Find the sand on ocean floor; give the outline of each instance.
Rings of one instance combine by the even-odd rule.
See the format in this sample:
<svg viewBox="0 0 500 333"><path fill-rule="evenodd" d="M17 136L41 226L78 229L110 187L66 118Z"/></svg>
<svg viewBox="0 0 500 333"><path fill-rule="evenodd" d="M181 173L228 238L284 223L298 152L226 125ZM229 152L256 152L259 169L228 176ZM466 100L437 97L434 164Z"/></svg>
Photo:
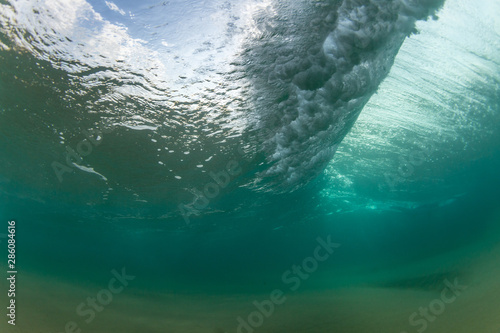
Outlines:
<svg viewBox="0 0 500 333"><path fill-rule="evenodd" d="M273 314L268 317L263 316L264 322L255 332L321 333L328 332L356 333L367 332L399 333L403 332L456 333L500 333L500 279L500 268L498 264L500 257L500 246L489 245L479 250L471 247L403 267L365 277L363 283L350 286L310 290L300 289L294 292L281 285L286 300L283 304L275 306ZM247 318L257 308L251 302L269 300L269 294L255 294L242 292L238 294L204 294L196 292L190 294L158 293L136 289L131 285L122 292L114 296L113 301L89 323L76 313L76 307L88 297L95 296L100 289L94 285L83 285L76 281L68 281L51 276L46 276L21 271L18 276L17 287L17 324L14 328L3 319L0 325L0 332L40 333L81 332L106 333L151 332L210 333L237 332L237 317ZM422 307L429 307L431 303L438 304L447 279L453 283L456 277L459 284L467 287L431 321L427 321L425 330L423 324L411 326L408 318ZM453 267L452 271L445 268L443 274L432 274L440 263L444 266L451 262ZM65 326L73 320L79 327L66 330ZM6 281L1 281L0 288L6 290ZM241 329L239 333L252 333L248 329Z"/></svg>

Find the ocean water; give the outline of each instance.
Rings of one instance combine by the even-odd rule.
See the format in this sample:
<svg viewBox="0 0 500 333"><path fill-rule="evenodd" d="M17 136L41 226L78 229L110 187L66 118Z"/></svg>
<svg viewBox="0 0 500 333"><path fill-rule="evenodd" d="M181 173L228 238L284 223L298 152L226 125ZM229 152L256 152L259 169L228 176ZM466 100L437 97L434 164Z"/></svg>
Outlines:
<svg viewBox="0 0 500 333"><path fill-rule="evenodd" d="M1 332L107 333L152 332L250 333L269 332L393 332L398 333L427 332L500 333L500 266L500 0L356 0L280 1L276 0L194 1L0 0L0 206Z"/></svg>

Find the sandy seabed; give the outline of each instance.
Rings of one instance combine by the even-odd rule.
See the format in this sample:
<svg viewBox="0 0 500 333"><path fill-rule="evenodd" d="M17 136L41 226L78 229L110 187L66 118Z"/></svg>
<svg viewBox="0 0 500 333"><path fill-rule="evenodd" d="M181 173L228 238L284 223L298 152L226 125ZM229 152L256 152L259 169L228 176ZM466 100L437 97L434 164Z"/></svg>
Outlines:
<svg viewBox="0 0 500 333"><path fill-rule="evenodd" d="M375 272L361 277L353 275L351 284L328 286L329 279L334 280L340 276L335 271L319 273L318 278L325 287L320 289L291 291L283 288L285 300L283 304L274 305L273 313L268 317L262 315L262 324L255 328L250 326L238 328L238 316L248 322L248 318L256 309L254 301L262 302L270 298L270 294L240 293L219 294L194 292L189 294L183 294L147 291L131 287L116 295L111 302L88 323L76 311L77 306L91 296L96 296L99 288L58 278L22 271L18 272L16 303L16 326L9 325L4 313L0 326L0 333L58 333L63 332L122 333L135 332L148 333L165 332L194 333L251 333L255 332L320 333L328 332L351 333L373 332L388 333L423 333L500 333L500 242L496 233L475 244L426 260ZM444 289L449 288L445 281L467 287L463 290L445 291L448 303L441 301ZM429 320L419 313L420 307L427 308L432 305L436 314L429 312ZM1 290L9 290L4 278L0 284ZM7 299L2 295L2 306L6 314ZM410 318L414 313L414 325L410 324ZM259 320L260 315L254 315L254 320ZM344 274L343 279L350 279Z"/></svg>

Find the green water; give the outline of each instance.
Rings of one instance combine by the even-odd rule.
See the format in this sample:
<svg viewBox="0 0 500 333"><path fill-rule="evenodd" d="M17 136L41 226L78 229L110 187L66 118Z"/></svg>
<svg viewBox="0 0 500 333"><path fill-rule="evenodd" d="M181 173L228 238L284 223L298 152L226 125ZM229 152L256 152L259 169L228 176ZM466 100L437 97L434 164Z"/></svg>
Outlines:
<svg viewBox="0 0 500 333"><path fill-rule="evenodd" d="M489 0L477 4L463 0L407 2L347 1L288 2L268 1L183 1L135 3L134 2L62 1L0 1L0 224L1 270L7 275L7 221L16 220L16 326L2 315L1 332L309 332L499 332L498 249L500 209L500 42L499 1ZM1 304L7 314L9 284L3 278L0 286ZM431 307L430 319L419 312L421 307ZM88 304L88 297L98 299L95 308ZM447 289L454 282L467 289Z"/></svg>

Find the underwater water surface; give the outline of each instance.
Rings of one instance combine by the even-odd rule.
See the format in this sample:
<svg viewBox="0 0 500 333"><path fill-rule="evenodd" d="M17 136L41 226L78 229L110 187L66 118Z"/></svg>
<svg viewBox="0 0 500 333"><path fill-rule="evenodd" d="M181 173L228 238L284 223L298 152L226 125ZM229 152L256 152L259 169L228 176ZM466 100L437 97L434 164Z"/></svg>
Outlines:
<svg viewBox="0 0 500 333"><path fill-rule="evenodd" d="M0 251L1 332L107 333L150 332L255 333L264 332L393 332L398 333L427 332L500 333L500 265L500 1L442 0L289 0L186 1L0 0Z"/></svg>

